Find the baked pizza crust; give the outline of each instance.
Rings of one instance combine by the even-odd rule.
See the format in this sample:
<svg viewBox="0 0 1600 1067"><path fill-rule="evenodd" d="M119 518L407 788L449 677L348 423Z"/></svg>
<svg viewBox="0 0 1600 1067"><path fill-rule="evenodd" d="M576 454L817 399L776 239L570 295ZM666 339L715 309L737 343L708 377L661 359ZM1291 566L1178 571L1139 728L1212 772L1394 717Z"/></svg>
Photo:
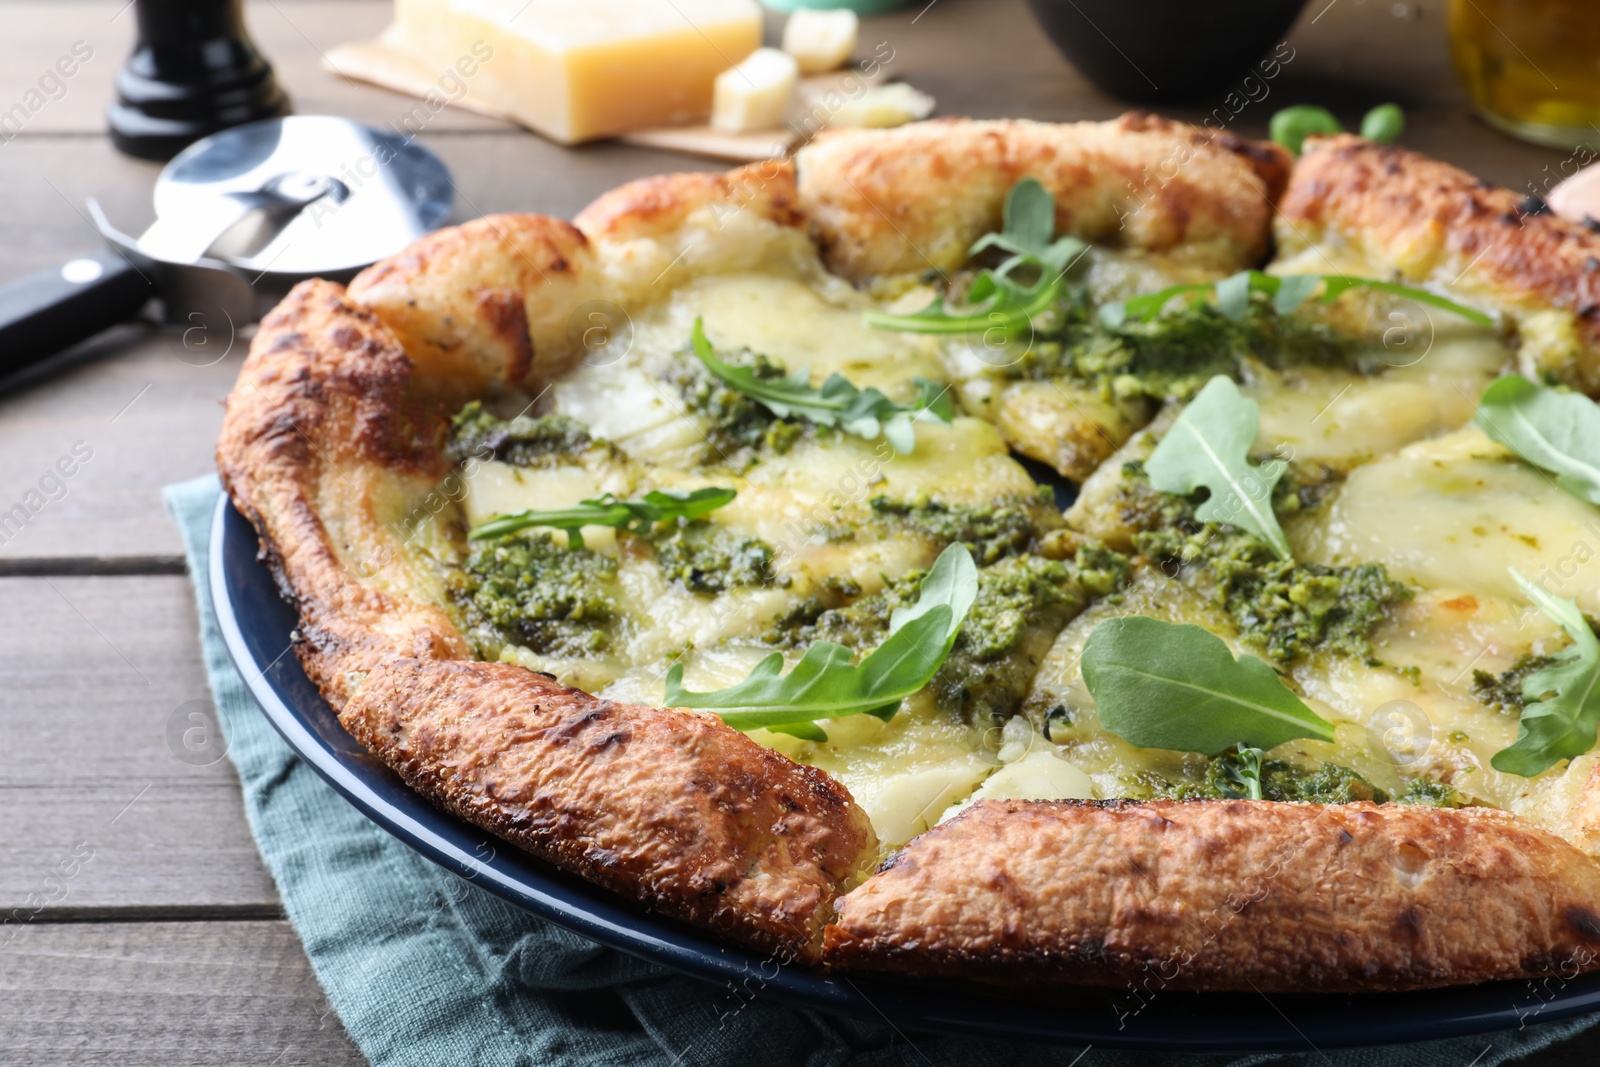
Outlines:
<svg viewBox="0 0 1600 1067"><path fill-rule="evenodd" d="M1060 982L1097 985L1153 982L1172 989L1348 992L1410 989L1593 969L1600 950L1600 865L1568 843L1513 816L1490 810L1366 804L1330 805L1237 801L1077 802L985 801L917 838L839 904L839 918L826 933L826 960L852 969L961 977L1003 983Z"/></svg>
<svg viewBox="0 0 1600 1067"><path fill-rule="evenodd" d="M432 234L343 287L304 282L262 324L229 402L216 457L226 490L261 535L262 553L300 617L296 655L352 733L429 799L548 862L675 917L764 950L816 961L825 928L827 961L846 967L1003 980L1114 983L1178 957L1189 960L1172 982L1194 988L1331 989L1409 988L1596 965L1600 868L1579 850L1516 819L1493 812L1212 802L1079 804L987 803L913 841L884 871L852 890L877 848L865 815L837 781L757 745L707 714L615 705L514 666L471 662L467 645L407 552L407 518L437 510L452 473L441 452L449 413L498 384L540 387L583 354L569 317L596 301L627 310L703 273L756 268L821 247L831 267L858 283L883 274L954 267L971 241L998 223L1005 189L1030 172L1054 191L1065 231L1234 267L1260 261L1287 163L1281 151L1139 115L1108 123L949 122L826 137L800 154L799 169L768 162L721 175L671 175L637 181L603 197L570 224L534 215L498 215ZM1268 890L1207 941L1197 917L1257 893L1265 869L1275 871ZM1303 182L1289 200L1299 226L1317 210ZM1188 160L1171 177L1159 177L1178 149Z"/></svg>
<svg viewBox="0 0 1600 1067"><path fill-rule="evenodd" d="M617 704L559 684L545 676L511 664L395 658L375 669L339 715L347 730L428 799L551 864L660 911L787 958L815 962L837 890L856 883L877 842L865 814L830 776L764 748L710 714Z"/></svg>
<svg viewBox="0 0 1600 1067"><path fill-rule="evenodd" d="M1376 275L1418 285L1444 287L1460 297L1503 315L1518 329L1524 374L1534 378L1555 378L1592 395L1600 393L1600 234L1588 225L1549 214L1541 201L1485 182L1460 169L1407 150L1346 134L1309 139L1273 221L1280 260L1299 255L1307 270L1341 269L1351 253Z"/></svg>
<svg viewBox="0 0 1600 1067"><path fill-rule="evenodd" d="M983 234L999 230L1006 193L1020 177L1035 176L1055 197L1057 231L1099 244L1174 254L1227 271L1258 263L1267 251L1272 207L1288 181L1290 158L1279 146L1211 132L1147 114L1131 113L1113 121L1057 124L1017 120L937 120L886 130L828 130L798 153L798 194L830 270L856 281L882 275L950 271L965 263L967 250Z"/></svg>
<svg viewBox="0 0 1600 1067"><path fill-rule="evenodd" d="M414 364L375 315L348 304L339 285L316 280L301 283L263 320L229 399L216 457L223 487L261 535L261 550L283 595L299 612L296 651L307 674L336 709L342 706L365 672L394 656L463 660L471 654L457 629L443 611L375 580L405 564L405 545L376 514L384 499L407 490L420 497L444 476L448 467L438 448L439 413L413 402Z"/></svg>

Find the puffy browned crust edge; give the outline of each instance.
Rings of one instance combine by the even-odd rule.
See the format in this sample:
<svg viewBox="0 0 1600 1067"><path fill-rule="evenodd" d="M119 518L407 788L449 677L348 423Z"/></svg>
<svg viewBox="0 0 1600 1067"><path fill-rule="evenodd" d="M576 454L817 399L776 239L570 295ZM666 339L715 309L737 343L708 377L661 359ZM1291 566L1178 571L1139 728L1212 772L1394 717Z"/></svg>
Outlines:
<svg viewBox="0 0 1600 1067"><path fill-rule="evenodd" d="M349 302L373 311L394 332L420 377L453 394L478 395L493 383L547 380L566 370L575 347L566 335L568 314L598 290L587 237L569 222L534 214L498 214L428 233L397 255L366 269L350 283Z"/></svg>
<svg viewBox="0 0 1600 1067"><path fill-rule="evenodd" d="M1574 315L1578 350L1532 370L1549 372L1592 394L1600 392L1600 234L1585 225L1543 211L1542 204L1422 154L1348 135L1309 139L1304 154L1296 164L1275 223L1280 250L1295 251L1333 239L1360 252L1377 269L1390 271L1404 281L1440 285L1503 312L1521 326L1532 313L1554 309Z"/></svg>
<svg viewBox="0 0 1600 1067"><path fill-rule="evenodd" d="M747 210L782 226L801 227L806 219L798 204L794 167L789 161L772 159L721 172L687 172L656 175L629 182L601 195L577 215L573 225L594 241L617 242L654 238L682 227L694 211L709 204L724 205L728 211Z"/></svg>
<svg viewBox="0 0 1600 1067"><path fill-rule="evenodd" d="M370 312L351 306L338 284L315 280L299 284L262 322L227 403L215 459L224 489L261 536L261 554L272 569L280 592L299 612L297 654L309 677L337 709L361 674L389 656L467 657L467 647L453 623L436 608L384 592L363 581L389 565L400 551L399 541L364 509L366 492L386 480L409 477L432 483L446 471L432 428L437 415L408 401L413 366L388 329ZM332 536L324 520L335 510L342 512L341 537Z"/></svg>
<svg viewBox="0 0 1600 1067"><path fill-rule="evenodd" d="M990 801L924 834L891 858L877 874L840 901L838 921L826 931L825 960L857 970L946 975L1008 983L1035 981L1101 985L1151 981L1172 989L1351 992L1412 989L1600 968L1600 866L1564 840L1505 813L1481 809L1445 810L1408 805L1319 805L1237 801L1059 802Z"/></svg>
<svg viewBox="0 0 1600 1067"><path fill-rule="evenodd" d="M830 269L852 279L959 267L976 238L999 227L1005 195L1015 180L1036 177L1055 196L1058 230L1095 242L1157 252L1183 251L1225 270L1257 265L1267 250L1272 210L1288 179L1290 159L1280 147L1140 113L1129 113L1114 121L1058 124L1016 120L936 120L888 130L827 131L798 153L798 198Z"/></svg>
<svg viewBox="0 0 1600 1067"><path fill-rule="evenodd" d="M876 841L865 814L830 776L764 748L711 715L613 703L511 664L391 659L376 668L340 715L346 729L430 800L551 864L659 911L789 958L815 963L838 886L854 884Z"/></svg>

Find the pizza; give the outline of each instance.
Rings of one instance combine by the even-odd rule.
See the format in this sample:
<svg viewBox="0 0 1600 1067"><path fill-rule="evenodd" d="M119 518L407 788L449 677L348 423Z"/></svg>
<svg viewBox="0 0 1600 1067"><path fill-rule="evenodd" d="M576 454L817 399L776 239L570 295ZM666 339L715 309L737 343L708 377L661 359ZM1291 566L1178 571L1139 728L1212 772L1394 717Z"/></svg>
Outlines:
<svg viewBox="0 0 1600 1067"><path fill-rule="evenodd" d="M298 658L349 732L423 797L546 862L674 919L802 965L1003 983L1120 984L1158 974L1165 988L1354 991L1420 988L1594 968L1600 951L1600 693L1600 408L1600 235L1414 152L1342 135L1308 140L1304 154L1133 113L1108 123L942 121L821 136L792 160L639 180L604 195L570 223L532 214L494 215L428 235L350 283L304 282L262 324L230 398L217 456L221 477L298 616Z"/></svg>

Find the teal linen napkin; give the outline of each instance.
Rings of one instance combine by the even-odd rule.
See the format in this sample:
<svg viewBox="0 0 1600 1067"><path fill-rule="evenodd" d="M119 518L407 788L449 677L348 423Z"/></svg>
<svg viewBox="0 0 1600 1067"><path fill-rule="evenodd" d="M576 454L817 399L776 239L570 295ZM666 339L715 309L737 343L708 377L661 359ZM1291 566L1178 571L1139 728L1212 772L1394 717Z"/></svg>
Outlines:
<svg viewBox="0 0 1600 1067"><path fill-rule="evenodd" d="M357 1046L378 1067L508 1067L537 1064L810 1067L1016 1067L1020 1062L1083 1067L1132 1067L1163 1062L1161 1056L983 1041L902 1032L881 1020L857 1020L741 996L595 944L503 901L424 859L364 817L294 755L255 705L228 656L211 606L207 577L209 526L220 488L214 476L167 487L165 501L183 533L198 605L201 646L220 724L240 779L249 825L321 985ZM1183 1063L1225 1067L1265 1064L1353 1067L1493 1067L1588 1029L1600 1016L1469 1038L1384 1048L1287 1055L1184 1056Z"/></svg>

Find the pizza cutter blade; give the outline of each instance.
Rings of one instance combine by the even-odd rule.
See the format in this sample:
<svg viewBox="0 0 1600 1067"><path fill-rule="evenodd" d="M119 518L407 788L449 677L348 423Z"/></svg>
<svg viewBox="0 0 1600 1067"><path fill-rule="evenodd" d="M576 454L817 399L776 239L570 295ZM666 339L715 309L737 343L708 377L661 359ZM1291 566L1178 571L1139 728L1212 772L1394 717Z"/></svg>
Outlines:
<svg viewBox="0 0 1600 1067"><path fill-rule="evenodd" d="M192 144L164 167L154 189L155 221L137 238L120 231L91 198L88 211L111 248L0 288L0 376L5 376L137 314L152 297L159 298L165 322L231 330L260 318L294 283L313 276L342 281L443 223L450 213L454 188L447 169L432 153L408 138L333 116L290 116L231 128Z"/></svg>

